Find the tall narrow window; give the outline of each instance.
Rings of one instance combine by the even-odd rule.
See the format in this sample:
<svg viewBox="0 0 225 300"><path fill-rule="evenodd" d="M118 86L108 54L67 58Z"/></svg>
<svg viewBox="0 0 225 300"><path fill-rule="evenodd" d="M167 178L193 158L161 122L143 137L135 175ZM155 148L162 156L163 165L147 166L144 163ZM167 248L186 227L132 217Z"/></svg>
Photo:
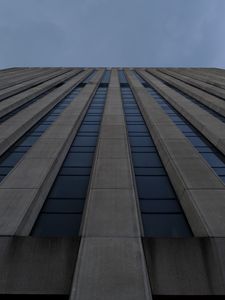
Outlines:
<svg viewBox="0 0 225 300"><path fill-rule="evenodd" d="M156 237L180 237L192 235L191 231L170 181L170 180L162 163L157 150L139 109L128 83L125 83L123 78L121 89L123 104L128 132L128 136L131 149L132 158L134 169L139 200L145 236Z"/></svg>

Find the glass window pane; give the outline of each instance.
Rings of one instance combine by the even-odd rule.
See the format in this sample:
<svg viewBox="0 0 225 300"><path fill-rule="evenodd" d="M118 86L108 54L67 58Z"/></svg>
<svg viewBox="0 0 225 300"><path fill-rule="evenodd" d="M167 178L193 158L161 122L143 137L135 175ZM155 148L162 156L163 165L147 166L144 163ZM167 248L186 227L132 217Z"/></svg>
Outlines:
<svg viewBox="0 0 225 300"><path fill-rule="evenodd" d="M89 176L63 176L61 175L57 177L49 196L51 198L85 198L86 194L86 192L89 180Z"/></svg>
<svg viewBox="0 0 225 300"><path fill-rule="evenodd" d="M180 206L176 200L140 200L140 206L141 212L148 213L181 213L181 209Z"/></svg>
<svg viewBox="0 0 225 300"><path fill-rule="evenodd" d="M162 164L159 158L158 154L154 153L132 153L132 155L134 167L162 167Z"/></svg>
<svg viewBox="0 0 225 300"><path fill-rule="evenodd" d="M79 200L57 199L48 199L45 204L42 210L43 213L82 213L83 208L85 200Z"/></svg>
<svg viewBox="0 0 225 300"><path fill-rule="evenodd" d="M143 226L144 226L145 236L156 237L183 237L187 236L187 237L191 235L191 233L185 219L184 218L182 214L142 214Z"/></svg>
<svg viewBox="0 0 225 300"><path fill-rule="evenodd" d="M33 231L33 235L38 236L47 236L52 237L57 236L55 237L68 236L74 236L79 234L79 231L82 214L48 214L44 213L39 216L39 217L36 223Z"/></svg>
<svg viewBox="0 0 225 300"><path fill-rule="evenodd" d="M166 176L136 176L137 186L138 190L139 198L148 199L171 199L175 198L175 195L168 179Z"/></svg>
<svg viewBox="0 0 225 300"><path fill-rule="evenodd" d="M69 153L67 156L66 160L64 162L64 167L91 167L92 163L93 155L95 154L91 153Z"/></svg>

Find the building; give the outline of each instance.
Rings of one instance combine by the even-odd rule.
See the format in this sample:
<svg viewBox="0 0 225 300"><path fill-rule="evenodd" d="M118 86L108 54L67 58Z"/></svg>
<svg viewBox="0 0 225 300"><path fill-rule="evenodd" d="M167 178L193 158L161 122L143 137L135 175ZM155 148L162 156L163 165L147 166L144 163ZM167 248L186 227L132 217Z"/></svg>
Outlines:
<svg viewBox="0 0 225 300"><path fill-rule="evenodd" d="M225 71L220 69L192 68L128 68L124 69L84 68L13 68L0 71L0 278L0 295L2 300L10 295L15 298L21 295L26 299L35 299L114 300L176 299L182 297L207 296L212 298L225 295L225 86Z"/></svg>

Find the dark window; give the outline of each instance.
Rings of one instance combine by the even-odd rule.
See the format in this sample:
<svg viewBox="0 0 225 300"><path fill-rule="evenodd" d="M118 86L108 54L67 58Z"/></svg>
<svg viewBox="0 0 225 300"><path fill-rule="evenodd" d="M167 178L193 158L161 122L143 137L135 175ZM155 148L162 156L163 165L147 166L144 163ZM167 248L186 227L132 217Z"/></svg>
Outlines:
<svg viewBox="0 0 225 300"><path fill-rule="evenodd" d="M65 161L64 162L64 167L91 167L92 163L93 153L69 153Z"/></svg>
<svg viewBox="0 0 225 300"><path fill-rule="evenodd" d="M69 199L49 199L45 204L42 210L43 213L82 213L83 209L84 203L83 199L75 199L73 200Z"/></svg>
<svg viewBox="0 0 225 300"><path fill-rule="evenodd" d="M49 196L51 198L83 198L85 197L88 184L89 180L89 176L65 176L59 175L56 180L52 190Z"/></svg>
<svg viewBox="0 0 225 300"><path fill-rule="evenodd" d="M61 214L63 213L57 214L52 214L54 213L48 214L43 213L41 214L40 214L33 231L33 235L38 236L50 236L48 237L57 236L74 236L79 234L79 229L82 215L80 214Z"/></svg>
<svg viewBox="0 0 225 300"><path fill-rule="evenodd" d="M206 160L212 167L225 167L224 162L217 157L214 153L202 153L202 155Z"/></svg>
<svg viewBox="0 0 225 300"><path fill-rule="evenodd" d="M180 213L182 212L180 206L176 200L140 200L140 207L142 212L145 213Z"/></svg>
<svg viewBox="0 0 225 300"><path fill-rule="evenodd" d="M13 167L20 159L24 154L25 153L17 152L15 153L10 153L0 164L1 167Z"/></svg>
<svg viewBox="0 0 225 300"><path fill-rule="evenodd" d="M59 173L61 175L90 175L91 169L92 168L84 167L75 167L77 168L71 167L62 167Z"/></svg>
<svg viewBox="0 0 225 300"><path fill-rule="evenodd" d="M148 199L167 199L174 198L175 196L172 188L168 178L166 177L168 176L136 176L137 187L138 189L139 198Z"/></svg>
<svg viewBox="0 0 225 300"><path fill-rule="evenodd" d="M96 145L97 137L84 137L80 136L76 138L72 145L75 146L94 146Z"/></svg>
<svg viewBox="0 0 225 300"><path fill-rule="evenodd" d="M189 137L189 139L192 143L194 146L203 146L206 144L200 139L202 138L196 137Z"/></svg>
<svg viewBox="0 0 225 300"><path fill-rule="evenodd" d="M154 153L156 152L156 148L154 146L150 147L140 147L142 146L138 147L134 146L132 148L132 153Z"/></svg>
<svg viewBox="0 0 225 300"><path fill-rule="evenodd" d="M134 167L161 167L162 165L159 157L158 154L154 153L132 153L132 155Z"/></svg>
<svg viewBox="0 0 225 300"><path fill-rule="evenodd" d="M27 136L20 144L20 146L26 146L30 147L35 143L38 138L37 136Z"/></svg>
<svg viewBox="0 0 225 300"><path fill-rule="evenodd" d="M70 153L76 153L74 152L80 153L78 152L85 153L90 153L95 151L95 147L94 146L90 147L76 146L77 147L73 146L70 148Z"/></svg>
<svg viewBox="0 0 225 300"><path fill-rule="evenodd" d="M121 86L123 103L126 120L134 170L139 198L145 236L156 236L167 237L190 236L191 232L176 195L171 184L153 141L135 100L134 96L129 88L124 89L122 84ZM176 122L183 122L182 118L177 118ZM182 128L188 131L189 128Z"/></svg>
<svg viewBox="0 0 225 300"><path fill-rule="evenodd" d="M135 146L142 146L146 147L150 146L154 146L152 139L149 137L136 137L130 136L130 143L132 147Z"/></svg>
<svg viewBox="0 0 225 300"><path fill-rule="evenodd" d="M164 175L165 177L166 173L163 167L157 168L152 167L150 168L145 168L135 167L135 175L152 176L157 176Z"/></svg>
<svg viewBox="0 0 225 300"><path fill-rule="evenodd" d="M99 130L99 126L98 124L96 125L82 125L80 129L80 133L85 132L98 132Z"/></svg>
<svg viewBox="0 0 225 300"><path fill-rule="evenodd" d="M142 214L143 226L144 226L145 234L146 236L155 237L181 237L190 236L191 234L190 230L184 217L182 214Z"/></svg>

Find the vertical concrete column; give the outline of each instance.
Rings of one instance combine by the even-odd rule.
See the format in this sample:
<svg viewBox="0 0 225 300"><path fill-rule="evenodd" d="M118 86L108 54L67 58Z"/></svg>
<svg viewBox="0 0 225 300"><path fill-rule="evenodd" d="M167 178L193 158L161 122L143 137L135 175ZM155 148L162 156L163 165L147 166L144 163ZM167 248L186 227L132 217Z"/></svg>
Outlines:
<svg viewBox="0 0 225 300"><path fill-rule="evenodd" d="M184 79L184 76L180 75L174 75L174 72L169 71L161 69L159 71L155 69L149 71L151 74L167 82L182 92L193 98L197 100L201 103L205 105L219 113L225 116L225 104L223 99L217 97L217 96L225 98L225 91L219 88L211 86L205 83L193 82L193 79L188 80L188 81Z"/></svg>
<svg viewBox="0 0 225 300"><path fill-rule="evenodd" d="M4 99L19 93L23 91L25 91L29 89L37 86L43 83L45 83L51 80L52 79L57 78L61 75L70 72L67 70L60 70L53 72L49 73L49 71L47 74L45 73L38 76L32 79L33 78L27 78L27 80L21 83L15 84L14 85L4 89L0 90L0 99L1 101ZM78 72L82 70L81 69L77 69Z"/></svg>
<svg viewBox="0 0 225 300"><path fill-rule="evenodd" d="M81 244L70 299L77 300L106 300L113 299L122 300L151 299L151 294L146 269L141 240L141 233L135 193L129 154L127 136L117 71L113 69L111 76L108 92L93 169L88 195L86 201L86 207L83 219L82 234Z"/></svg>
<svg viewBox="0 0 225 300"><path fill-rule="evenodd" d="M177 75L182 74L180 75L185 75L185 77L192 78L196 79L202 82L210 84L212 86L218 87L224 89L224 78L216 76L217 75L212 74L209 72L206 74L199 72L198 69L193 68L189 69L183 69L178 68L174 69L167 68L164 70L169 71L171 71ZM162 70L164 69L159 69Z"/></svg>
<svg viewBox="0 0 225 300"><path fill-rule="evenodd" d="M208 112L202 109L202 108L191 102L184 96L178 93L150 74L144 71L137 72L162 96L181 114L197 129L217 148L225 155L225 124L213 116Z"/></svg>
<svg viewBox="0 0 225 300"><path fill-rule="evenodd" d="M48 69L42 69L42 68L39 70L27 70L26 73L20 74L18 74L18 70L13 76L13 74L7 77L7 79L5 76L5 78L0 75L0 90L7 88L11 86L11 87L18 84L38 77L38 76L42 76L42 75L55 72L56 70L60 70L60 68L57 68L53 70L46 68ZM68 71L72 69L67 68L68 70Z"/></svg>

